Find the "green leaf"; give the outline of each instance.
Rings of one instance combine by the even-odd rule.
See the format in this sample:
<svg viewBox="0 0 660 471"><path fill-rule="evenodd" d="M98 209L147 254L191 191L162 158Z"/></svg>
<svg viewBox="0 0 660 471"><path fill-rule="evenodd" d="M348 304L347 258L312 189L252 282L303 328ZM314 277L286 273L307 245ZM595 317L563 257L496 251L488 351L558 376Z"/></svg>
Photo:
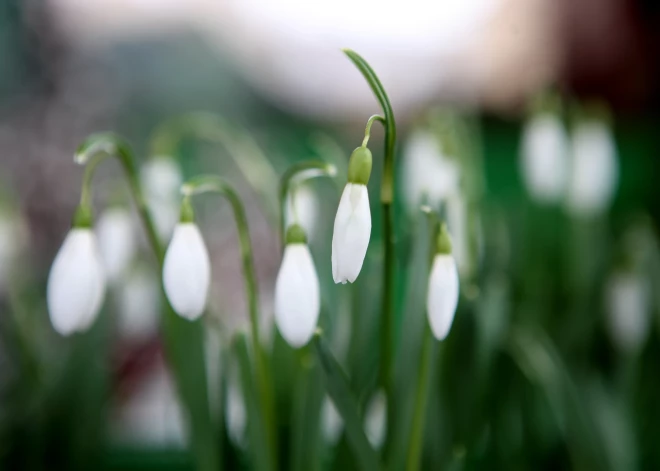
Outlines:
<svg viewBox="0 0 660 471"><path fill-rule="evenodd" d="M319 332L314 335L314 342L323 372L325 387L338 412L344 420L345 431L350 445L362 469L368 471L377 470L381 468L378 456L366 437L356 400L350 390L348 381L340 366L325 344Z"/></svg>

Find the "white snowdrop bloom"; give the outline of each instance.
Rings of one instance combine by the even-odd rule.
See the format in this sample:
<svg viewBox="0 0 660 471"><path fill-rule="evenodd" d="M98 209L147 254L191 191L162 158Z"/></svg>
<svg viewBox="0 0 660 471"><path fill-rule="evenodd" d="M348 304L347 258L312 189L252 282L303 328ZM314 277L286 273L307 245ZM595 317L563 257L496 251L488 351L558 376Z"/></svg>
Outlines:
<svg viewBox="0 0 660 471"><path fill-rule="evenodd" d="M158 233L162 240L169 239L178 221L179 213L180 187L183 181L183 177L178 164L174 159L167 157L154 157L145 164L141 172L141 181L152 217Z"/></svg>
<svg viewBox="0 0 660 471"><path fill-rule="evenodd" d="M371 399L366 408L364 428L365 426L365 432L372 446L379 449L383 444L386 436L387 424L386 410L387 400L383 390L378 390Z"/></svg>
<svg viewBox="0 0 660 471"><path fill-rule="evenodd" d="M445 339L449 331L452 324L458 302L459 288L459 281L457 269L455 261L451 254L437 254L434 258L429 283L427 298L427 307L429 322L435 337L439 340Z"/></svg>
<svg viewBox="0 0 660 471"><path fill-rule="evenodd" d="M54 261L48 278L47 297L50 319L56 331L62 335L69 335L75 332L81 332L89 328L98 315L105 293L105 274L95 235L90 228L74 227L67 236Z"/></svg>
<svg viewBox="0 0 660 471"><path fill-rule="evenodd" d="M245 433L247 421L247 414L244 399L236 380L230 381L227 388L226 405L225 421L229 437L235 445L242 447L245 445Z"/></svg>
<svg viewBox="0 0 660 471"><path fill-rule="evenodd" d="M142 269L134 269L121 282L117 290L119 311L118 326L120 335L131 340L144 340L156 334L158 329L160 302L160 287L156 276L148 270Z"/></svg>
<svg viewBox="0 0 660 471"><path fill-rule="evenodd" d="M444 340L451 327L458 303L459 289L459 278L455 260L452 254L452 243L445 224L442 224L436 243L436 252L432 264L427 293L427 313L432 332L438 340Z"/></svg>
<svg viewBox="0 0 660 471"><path fill-rule="evenodd" d="M650 323L651 319L650 310L651 299L650 286L641 275L630 273L619 273L611 276L606 286L606 302L607 324L611 338L615 344L622 352L633 353L639 350L646 340L650 331Z"/></svg>
<svg viewBox="0 0 660 471"><path fill-rule="evenodd" d="M348 180L341 197L334 224L331 259L332 263L333 278L336 283L354 282L362 267L366 254L369 242L371 229L371 218L367 186L372 166L372 155L367 147L358 147L353 152L349 160L348 175Z"/></svg>
<svg viewBox="0 0 660 471"><path fill-rule="evenodd" d="M320 310L320 289L319 282L312 257L306 242L305 234L300 225L293 225L287 231L286 244L280 270L277 277L275 289L275 320L278 328L284 339L294 348L300 348L309 342L316 328Z"/></svg>
<svg viewBox="0 0 660 471"><path fill-rule="evenodd" d="M464 198L458 193L449 197L446 202L447 225L452 234L452 253L454 256L460 273L464 275L468 273L470 268L469 238L468 221L467 205Z"/></svg>
<svg viewBox="0 0 660 471"><path fill-rule="evenodd" d="M608 209L615 194L618 182L619 174L616 146L611 131L605 122L594 120L586 120L577 124L572 135L572 163L570 183L567 200L568 208L571 213L580 216L587 216L600 214Z"/></svg>
<svg viewBox="0 0 660 471"><path fill-rule="evenodd" d="M300 185L294 191L290 192L286 201L286 214L285 221L289 224L296 222L303 228L310 238L312 238L316 223L316 216L318 212L318 201L315 194L309 186L305 185Z"/></svg>
<svg viewBox="0 0 660 471"><path fill-rule="evenodd" d="M182 222L176 226L165 256L163 271L163 283L167 297L175 311L181 316L190 320L195 320L201 316L206 306L210 282L211 272L209 254L201 234L197 225L191 222Z"/></svg>
<svg viewBox="0 0 660 471"><path fill-rule="evenodd" d="M340 437L344 426L343 420L336 409L331 399L326 395L322 407L322 414L321 418L322 422L322 429L324 438L327 443L332 446L336 444Z"/></svg>
<svg viewBox="0 0 660 471"><path fill-rule="evenodd" d="M335 219L332 244L332 262L333 278L336 283L354 282L361 270L369 243L371 228L371 218L367 186L360 184L348 183L343 191Z"/></svg>
<svg viewBox="0 0 660 471"><path fill-rule="evenodd" d="M116 282L125 271L135 255L137 248L137 236L134 230L134 223L130 212L123 208L114 208L106 211L100 216L95 228L98 240L99 248L106 272L106 275L109 282Z"/></svg>
<svg viewBox="0 0 660 471"><path fill-rule="evenodd" d="M418 130L411 135L406 143L403 154L403 181L404 195L410 211L418 211L419 205L425 203L436 206L450 196L457 193L459 189L459 180L460 172L459 167L454 160L443 153L438 139L430 131Z"/></svg>
<svg viewBox="0 0 660 471"><path fill-rule="evenodd" d="M520 153L520 163L523 180L529 194L540 203L548 204L559 202L564 194L567 182L569 158L569 145L567 133L559 117L551 113L543 113L535 116L528 120L523 129Z"/></svg>

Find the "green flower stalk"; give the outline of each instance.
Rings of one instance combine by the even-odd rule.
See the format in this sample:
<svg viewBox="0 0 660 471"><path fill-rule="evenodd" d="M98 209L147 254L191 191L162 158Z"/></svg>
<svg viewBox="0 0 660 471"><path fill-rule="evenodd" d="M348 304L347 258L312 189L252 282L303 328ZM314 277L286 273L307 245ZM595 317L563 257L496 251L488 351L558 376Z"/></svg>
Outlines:
<svg viewBox="0 0 660 471"><path fill-rule="evenodd" d="M236 222L241 250L244 280L249 309L251 336L256 374L256 380L262 417L266 431L268 460L275 468L277 461L277 438L275 434L275 417L274 402L271 390L271 383L266 365L265 353L260 345L258 303L258 292L254 268L253 253L250 240L249 231L245 209L237 192L230 184L221 178L213 175L202 175L189 180L183 185L181 190L184 196L184 203L182 207L182 221L190 221L192 217L190 208L185 207L192 196L210 192L219 194L225 197L231 205Z"/></svg>

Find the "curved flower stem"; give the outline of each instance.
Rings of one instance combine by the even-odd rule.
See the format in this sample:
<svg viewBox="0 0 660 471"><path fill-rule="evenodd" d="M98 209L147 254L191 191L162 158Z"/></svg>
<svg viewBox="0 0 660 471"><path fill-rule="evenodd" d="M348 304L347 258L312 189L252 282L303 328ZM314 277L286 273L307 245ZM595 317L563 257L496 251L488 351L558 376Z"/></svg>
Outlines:
<svg viewBox="0 0 660 471"><path fill-rule="evenodd" d="M181 190L186 199L198 194L210 192L217 193L225 197L231 205L237 225L238 235L241 248L241 254L246 293L248 302L252 343L254 353L256 376L262 412L265 423L267 441L272 467L276 468L277 458L277 450L275 430L275 417L274 402L270 388L270 381L264 353L259 342L258 293L254 265L253 255L246 214L239 195L231 185L220 177L212 175L203 175L193 178L184 183Z"/></svg>
<svg viewBox="0 0 660 471"><path fill-rule="evenodd" d="M162 324L167 355L177 384L179 394L189 414L191 429L193 451L196 457L198 469L208 471L220 469L220 461L216 444L215 432L210 417L206 372L204 366L203 335L200 322L189 322L176 315L167 301L166 309ZM101 133L90 136L78 147L75 157L76 164L87 164L83 181L80 207L86 210L91 208L91 188L94 172L100 162L109 157L116 157L122 165L131 192L147 234L149 242L156 256L160 268L162 271L165 250L158 235L139 183L138 172L133 154L128 144L112 133Z"/></svg>
<svg viewBox="0 0 660 471"><path fill-rule="evenodd" d="M279 192L279 204L280 210L279 225L280 239L283 247L285 242L286 220L286 211L287 197L294 187L303 181L312 178L325 176L329 177L333 177L338 173L335 166L319 160L310 160L297 163L288 168L280 179Z"/></svg>
<svg viewBox="0 0 660 471"><path fill-rule="evenodd" d="M247 131L231 123L219 115L203 111L197 111L184 114L164 122L154 133L151 142L151 156L175 154L181 140L186 137L191 137L221 144L249 184L259 197L261 206L272 224L277 223L277 208L272 198L276 190L273 183L278 181L277 173L260 147Z"/></svg>
<svg viewBox="0 0 660 471"><path fill-rule="evenodd" d="M368 143L370 136L371 129L373 122L377 120L380 121L384 126L386 123L386 121L384 117L380 115L372 115L368 120L365 130L365 136L362 143L362 147L366 147Z"/></svg>
<svg viewBox="0 0 660 471"><path fill-rule="evenodd" d="M395 282L394 278L395 252L394 216L392 207L394 192L394 164L396 137L396 127L392 108L388 97L380 81L374 71L362 57L350 49L342 50L359 70L367 81L378 101L384 114L385 138L385 153L380 197L383 211L384 261L382 295L382 310L380 340L380 383L386 392L387 398L387 410L388 438L392 428L394 416L393 374L394 324L394 304ZM379 118L371 117L371 121Z"/></svg>

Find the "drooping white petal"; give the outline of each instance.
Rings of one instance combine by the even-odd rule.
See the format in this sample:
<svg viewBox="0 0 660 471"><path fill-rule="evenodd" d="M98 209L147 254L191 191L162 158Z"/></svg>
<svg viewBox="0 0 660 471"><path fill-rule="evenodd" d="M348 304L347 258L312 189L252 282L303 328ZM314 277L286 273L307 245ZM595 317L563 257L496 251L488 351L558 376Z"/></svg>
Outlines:
<svg viewBox="0 0 660 471"><path fill-rule="evenodd" d="M523 130L521 148L521 168L524 182L530 195L541 203L554 203L559 202L563 195L567 184L569 146L567 133L558 117L549 113L532 117L526 124Z"/></svg>
<svg viewBox="0 0 660 471"><path fill-rule="evenodd" d="M403 181L404 193L410 212L418 212L420 204L425 203L436 205L441 203L444 199L458 191L460 170L455 161L443 153L438 140L433 134L427 131L418 130L412 134L406 143L404 151Z"/></svg>
<svg viewBox="0 0 660 471"><path fill-rule="evenodd" d="M54 328L62 335L67 335L86 330L96 318L105 294L105 275L95 236L91 229L74 228L68 234L53 263L49 276L47 290L48 307L50 318Z"/></svg>
<svg viewBox="0 0 660 471"><path fill-rule="evenodd" d="M371 225L371 219L368 195L366 185L348 183L345 187L341 197L335 220L332 244L332 262L333 276L335 283L354 282L360 272L367 250L370 237Z"/></svg>
<svg viewBox="0 0 660 471"><path fill-rule="evenodd" d="M611 131L604 122L595 121L585 121L577 125L573 132L572 141L572 170L568 195L568 209L575 215L584 216L597 215L608 209L615 194L619 176L616 146Z"/></svg>
<svg viewBox="0 0 660 471"><path fill-rule="evenodd" d="M99 248L103 262L107 278L109 282L115 282L125 271L135 254L137 246L137 236L134 230L134 224L130 212L122 208L114 208L104 212L99 219L95 229L98 239Z"/></svg>
<svg viewBox="0 0 660 471"><path fill-rule="evenodd" d="M644 278L640 275L629 273L620 273L611 276L606 286L606 302L607 324L612 339L615 345L624 353L634 353L643 345L650 331L650 323L651 319L650 310L650 287Z"/></svg>
<svg viewBox="0 0 660 471"><path fill-rule="evenodd" d="M321 418L323 435L327 443L332 446L337 443L343 429L343 420L336 409L331 399L326 395L322 407L322 414Z"/></svg>
<svg viewBox="0 0 660 471"><path fill-rule="evenodd" d="M371 399L366 408L365 419L365 432L371 444L376 448L380 448L382 445L385 439L387 428L387 421L386 410L387 400L383 390L378 390Z"/></svg>
<svg viewBox="0 0 660 471"><path fill-rule="evenodd" d="M118 290L118 303L119 309L118 328L121 335L131 340L144 340L157 333L160 304L160 289L158 279L150 270L137 269L132 271L122 280Z"/></svg>
<svg viewBox="0 0 660 471"><path fill-rule="evenodd" d="M320 310L320 292L319 283L313 260L306 244L300 243L296 243L285 246L282 264L276 281L275 294L275 318L279 331L287 342L294 348L298 348L308 343L312 336L316 327Z"/></svg>
<svg viewBox="0 0 660 471"><path fill-rule="evenodd" d="M427 297L427 310L430 326L435 337L439 340L446 338L452 324L458 302L459 290L459 280L455 260L450 254L437 254L434 258L430 276Z"/></svg>
<svg viewBox="0 0 660 471"><path fill-rule="evenodd" d="M318 201L313 191L307 185L303 185L296 188L295 192L289 192L286 203L286 223L287 227L293 223L297 223L302 227L309 238L312 237L316 223L316 215L318 211Z"/></svg>
<svg viewBox="0 0 660 471"><path fill-rule="evenodd" d="M190 320L196 320L203 312L206 305L210 282L210 261L208 252L198 227L192 223L181 223L176 226L173 236L165 256L163 272L163 281L166 294L174 310L180 315Z"/></svg>

